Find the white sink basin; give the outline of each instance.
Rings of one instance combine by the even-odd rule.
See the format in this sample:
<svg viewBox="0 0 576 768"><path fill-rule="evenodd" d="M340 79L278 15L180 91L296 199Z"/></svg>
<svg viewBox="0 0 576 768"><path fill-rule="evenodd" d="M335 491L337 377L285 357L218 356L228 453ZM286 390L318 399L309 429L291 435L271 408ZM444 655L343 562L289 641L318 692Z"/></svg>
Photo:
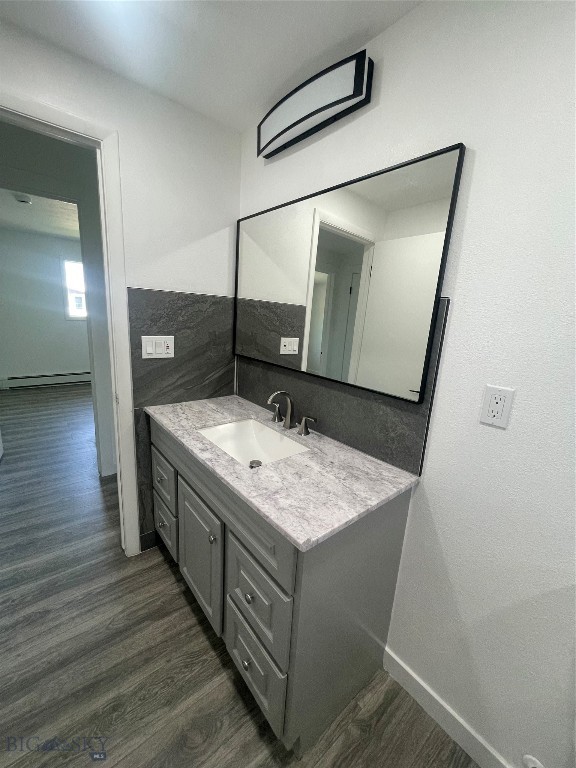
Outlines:
<svg viewBox="0 0 576 768"><path fill-rule="evenodd" d="M263 465L310 450L277 431L253 419L242 420L199 430L197 431L239 462L247 466L254 460L260 461Z"/></svg>

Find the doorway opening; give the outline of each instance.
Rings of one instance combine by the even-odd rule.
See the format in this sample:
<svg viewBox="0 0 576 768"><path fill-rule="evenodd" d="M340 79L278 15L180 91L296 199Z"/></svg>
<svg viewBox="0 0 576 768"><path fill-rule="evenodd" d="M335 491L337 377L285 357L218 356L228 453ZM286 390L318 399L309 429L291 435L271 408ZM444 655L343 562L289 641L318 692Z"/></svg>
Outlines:
<svg viewBox="0 0 576 768"><path fill-rule="evenodd" d="M340 380L348 380L352 349L365 247L362 243L321 225L319 231L314 278L307 365L307 371Z"/></svg>
<svg viewBox="0 0 576 768"><path fill-rule="evenodd" d="M21 510L30 512L31 530L26 529L27 514L20 517L19 538L25 543L28 532L34 540L34 528L43 514L47 520L61 517L66 527L82 523L103 525L109 547L111 535L121 546L121 533L116 472L116 451L107 301L99 203L99 187L96 149L78 146L5 123L0 123L3 152L0 161L0 390L0 491L2 514L10 516Z"/></svg>
<svg viewBox="0 0 576 768"><path fill-rule="evenodd" d="M315 210L310 267L302 369L315 374L341 381L354 381L356 374L366 311L366 300L370 281L374 244L364 233L356 233L339 223L334 223L332 218Z"/></svg>

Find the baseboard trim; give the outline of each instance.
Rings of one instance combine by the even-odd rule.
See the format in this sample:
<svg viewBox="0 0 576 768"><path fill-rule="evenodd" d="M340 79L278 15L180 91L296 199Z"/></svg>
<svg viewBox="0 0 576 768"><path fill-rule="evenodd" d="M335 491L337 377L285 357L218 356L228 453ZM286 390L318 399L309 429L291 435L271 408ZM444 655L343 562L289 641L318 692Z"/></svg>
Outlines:
<svg viewBox="0 0 576 768"><path fill-rule="evenodd" d="M78 383L90 383L92 378L90 372L43 374L35 376L9 377L0 381L0 389L20 388L30 386L48 386L57 384Z"/></svg>
<svg viewBox="0 0 576 768"><path fill-rule="evenodd" d="M418 703L446 732L456 743L460 745L481 768L515 768L512 764L507 761L463 719L405 663L396 655L394 651L387 647L384 653L384 668Z"/></svg>

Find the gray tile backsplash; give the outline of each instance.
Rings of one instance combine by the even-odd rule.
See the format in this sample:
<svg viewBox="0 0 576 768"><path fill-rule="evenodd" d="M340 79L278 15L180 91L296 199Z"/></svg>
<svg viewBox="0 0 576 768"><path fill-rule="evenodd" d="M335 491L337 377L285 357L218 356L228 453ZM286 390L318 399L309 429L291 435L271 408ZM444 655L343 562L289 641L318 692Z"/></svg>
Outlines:
<svg viewBox="0 0 576 768"><path fill-rule="evenodd" d="M141 543L143 547L154 545L154 527L152 501L149 427L148 418L141 409L147 405L158 405L234 394L233 320L234 298L199 294L128 288L128 299L135 426ZM174 335L174 358L162 359L141 359L141 335Z"/></svg>
<svg viewBox="0 0 576 768"><path fill-rule="evenodd" d="M300 370L302 355L301 351L305 324L306 306L247 299L238 299L236 313L236 353L242 355ZM281 337L300 338L298 354L280 355L280 341Z"/></svg>
<svg viewBox="0 0 576 768"><path fill-rule="evenodd" d="M140 528L142 549L155 544L151 478L149 420L142 407L234 394L233 298L131 288L128 292L135 421ZM423 404L414 404L333 381L326 380L243 356L237 358L238 395L261 405L275 389L287 389L293 396L298 417L308 415L318 418L318 431L408 471L420 473L435 381L449 301L442 298L438 318ZM239 337L239 348L259 356L271 356L282 334L303 337L304 307L246 300L238 303L247 329L256 322L272 330L265 337L247 332ZM142 360L141 355L141 335L174 335L175 358L166 360Z"/></svg>
<svg viewBox="0 0 576 768"><path fill-rule="evenodd" d="M237 394L262 406L273 390L286 389L294 399L297 419L304 415L317 418L318 422L313 428L326 435L410 472L420 474L436 377L449 304L449 299L441 299L423 402L418 404L400 400L381 394L359 389L343 383L319 378L297 371L289 370L267 363L242 357L238 357Z"/></svg>
<svg viewBox="0 0 576 768"><path fill-rule="evenodd" d="M134 408L171 403L230 394L233 390L234 366L232 329L233 325L233 298L198 294L128 288L128 297ZM141 335L174 335L174 358L162 359L141 359Z"/></svg>

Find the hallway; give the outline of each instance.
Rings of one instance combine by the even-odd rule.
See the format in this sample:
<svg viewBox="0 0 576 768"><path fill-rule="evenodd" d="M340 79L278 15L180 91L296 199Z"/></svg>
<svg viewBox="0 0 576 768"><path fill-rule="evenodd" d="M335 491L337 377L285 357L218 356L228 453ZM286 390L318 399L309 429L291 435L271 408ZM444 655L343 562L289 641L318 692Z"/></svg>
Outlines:
<svg viewBox="0 0 576 768"><path fill-rule="evenodd" d="M221 640L216 639L172 562L157 548L129 560L120 549L116 480L99 481L97 473L89 386L79 385L0 392L0 424L6 452L0 464L0 746L0 766L52 766L78 761L79 765L91 764L89 752L106 750L105 764L133 768L183 767L250 768L297 765L301 768L476 768L475 763L429 718L405 691L382 671L326 732L316 747L299 762L277 742L226 654ZM37 749L47 743L52 749Z"/></svg>

